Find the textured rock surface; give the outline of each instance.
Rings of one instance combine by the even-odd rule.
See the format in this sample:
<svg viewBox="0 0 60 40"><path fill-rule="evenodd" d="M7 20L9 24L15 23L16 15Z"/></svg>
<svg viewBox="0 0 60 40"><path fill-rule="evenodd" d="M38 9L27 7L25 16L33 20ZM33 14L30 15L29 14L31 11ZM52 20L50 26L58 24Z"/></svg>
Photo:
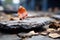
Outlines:
<svg viewBox="0 0 60 40"><path fill-rule="evenodd" d="M55 32L57 31L57 33L56 34L57 36L54 36L54 38L57 37L57 36L60 35L60 31L59 31L60 29L58 28L56 29L56 31L55 31L55 29L52 29L50 30L50 29L48 29L49 28L49 26L44 26L47 25L51 23L51 21L53 21L55 19L49 18L49 17L39 17L40 15L36 17L36 16L29 15L29 16L32 16L32 18L31 17L29 17L26 19L25 20L19 20L19 18L16 17L11 17L9 14L8 17L6 17L4 16L4 17L0 17L1 18L0 21L2 21L0 22L0 30L3 30L4 29L4 32L8 33L8 32L11 33L12 32L12 33L19 33L20 34L20 36L24 36L25 35L25 36L31 36L31 35L35 35L35 32L37 32L38 34L37 36L33 36L31 39L30 38L28 40L37 40L38 39L38 40L55 40L55 39L52 39L45 36L42 36L40 35L41 32L40 31L44 30L42 33L43 35L47 35L47 36L50 35L50 37L53 37L52 35L52 32L54 33ZM12 40L14 37L17 38L17 36L16 35L14 36L14 35L4 35L3 37L0 38L0 40L2 39L2 40L6 40L10 38ZM48 30L47 32L44 32L45 30L44 28L46 28L46 30ZM14 20L10 20L10 18L13 18ZM32 30L35 31L35 32L32 32L32 33L30 31L32 31ZM20 33L20 32L24 32L24 33ZM46 15L44 14L43 16ZM59 38L58 40L60 40ZM8 20L6 21L6 20ZM53 28L53 27L51 26ZM8 29L6 30L6 29ZM21 35L21 34L23 34ZM5 17L5 18L4 18ZM5 18L6 18L6 19ZM58 18L59 19L59 18ZM1 20L2 19L2 20ZM7 31L8 30L8 31ZM39 32L40 32L40 33ZM51 34L50 34L51 33ZM58 35L57 35L58 34Z"/></svg>
<svg viewBox="0 0 60 40"><path fill-rule="evenodd" d="M47 28L45 25L47 25L51 23L51 21L55 20L48 17L40 17L36 18L29 18L24 20L20 20L8 21L4 21L0 22L0 24L3 24L1 25L0 25L2 30L3 28L4 32L5 32L6 29L6 32L10 32L10 31L14 33L14 32L18 33L19 32L28 32L34 30L35 32L40 31L46 30L44 29ZM44 25L46 27L43 27ZM3 26L3 27L2 28L2 26Z"/></svg>

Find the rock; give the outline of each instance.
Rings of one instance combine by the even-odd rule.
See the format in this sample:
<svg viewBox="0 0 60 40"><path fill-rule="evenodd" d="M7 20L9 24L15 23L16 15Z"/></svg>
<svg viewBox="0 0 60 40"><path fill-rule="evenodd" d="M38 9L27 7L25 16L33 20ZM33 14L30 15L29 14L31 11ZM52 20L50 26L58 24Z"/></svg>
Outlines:
<svg viewBox="0 0 60 40"><path fill-rule="evenodd" d="M55 32L56 30L52 28L48 28L47 31L47 32L51 33L49 32Z"/></svg>
<svg viewBox="0 0 60 40"><path fill-rule="evenodd" d="M59 31L60 33L60 29L59 27L57 31Z"/></svg>
<svg viewBox="0 0 60 40"><path fill-rule="evenodd" d="M20 23L19 21L19 23L15 21L8 21L6 22L1 22L2 25L0 25L1 27L0 28L5 31L8 32L14 33L25 32L30 32L31 30L38 31L39 29L39 31L43 30L43 26L37 25L32 24L30 25L24 23Z"/></svg>
<svg viewBox="0 0 60 40"><path fill-rule="evenodd" d="M49 25L49 29L50 28L58 29L59 27L58 23L52 22L53 23Z"/></svg>
<svg viewBox="0 0 60 40"><path fill-rule="evenodd" d="M47 26L48 27L44 26L50 24L53 19L52 19L48 17L44 17L32 18L28 18L29 20L26 19L22 20L18 20L17 16L15 20L15 18L12 18L13 21L9 20L11 21L4 21L0 22L1 24L5 25L6 23L6 28L4 25L3 27L5 28L1 28L7 31L5 32L9 31L10 32L14 32L14 33L19 32L19 33L22 32L29 32L33 30L36 32L43 31L47 28L49 27ZM17 19L17 20L16 21L16 19ZM17 32L15 32L15 31L16 31Z"/></svg>
<svg viewBox="0 0 60 40"><path fill-rule="evenodd" d="M38 33L33 32L35 31L30 31L29 34L33 35L37 35Z"/></svg>
<svg viewBox="0 0 60 40"><path fill-rule="evenodd" d="M21 38L23 37L26 38L24 37L29 37L34 35L38 35L38 33L33 32L35 31L31 31L28 33L20 33L16 35Z"/></svg>
<svg viewBox="0 0 60 40"><path fill-rule="evenodd" d="M46 31L42 32L40 34L45 36L48 35L48 32Z"/></svg>
<svg viewBox="0 0 60 40"><path fill-rule="evenodd" d="M59 38L60 36L60 34L56 33L51 33L50 32L49 37L56 39L54 38Z"/></svg>
<svg viewBox="0 0 60 40"><path fill-rule="evenodd" d="M58 34L60 34L60 28L58 28L57 31Z"/></svg>
<svg viewBox="0 0 60 40"><path fill-rule="evenodd" d="M11 26L7 26L6 24L2 25L4 24L0 24L0 32L5 33L15 33L13 34L21 32L19 31L20 29L19 30L19 25Z"/></svg>

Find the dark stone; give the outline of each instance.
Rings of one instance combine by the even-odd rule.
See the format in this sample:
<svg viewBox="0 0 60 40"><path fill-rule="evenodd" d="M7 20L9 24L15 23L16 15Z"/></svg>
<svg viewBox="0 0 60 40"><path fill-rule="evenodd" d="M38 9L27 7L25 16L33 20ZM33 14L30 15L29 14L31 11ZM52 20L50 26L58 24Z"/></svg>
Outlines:
<svg viewBox="0 0 60 40"><path fill-rule="evenodd" d="M57 27L53 21L49 26L49 28L51 28L58 29L59 27L58 25Z"/></svg>
<svg viewBox="0 0 60 40"><path fill-rule="evenodd" d="M44 30L43 25L37 25L34 27L33 27L30 25L22 25L24 24L20 25L12 25L8 26L3 24L0 24L1 28L0 26L0 31L7 33L16 33L25 32L29 32L33 30L36 32L41 31L43 31Z"/></svg>

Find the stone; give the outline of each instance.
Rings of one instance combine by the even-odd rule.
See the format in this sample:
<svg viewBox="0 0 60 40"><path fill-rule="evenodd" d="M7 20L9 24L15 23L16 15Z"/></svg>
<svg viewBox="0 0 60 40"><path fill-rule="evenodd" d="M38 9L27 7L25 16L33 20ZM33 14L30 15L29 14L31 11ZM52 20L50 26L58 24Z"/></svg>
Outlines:
<svg viewBox="0 0 60 40"><path fill-rule="evenodd" d="M49 28L48 27L47 32L51 33L49 32L55 32L56 30L57 29Z"/></svg>
<svg viewBox="0 0 60 40"><path fill-rule="evenodd" d="M45 36L48 35L48 32L46 31L42 32L40 34Z"/></svg>
<svg viewBox="0 0 60 40"><path fill-rule="evenodd" d="M49 25L49 29L50 28L58 29L59 28L59 24L55 22L53 22Z"/></svg>
<svg viewBox="0 0 60 40"><path fill-rule="evenodd" d="M60 34L60 28L58 28L57 31L58 34Z"/></svg>
<svg viewBox="0 0 60 40"><path fill-rule="evenodd" d="M21 38L21 37L25 37L23 38L28 37L35 35L38 35L38 33L33 32L35 31L31 31L27 33L20 33L16 35Z"/></svg>
<svg viewBox="0 0 60 40"><path fill-rule="evenodd" d="M60 28L58 28L57 31L60 31Z"/></svg>
<svg viewBox="0 0 60 40"><path fill-rule="evenodd" d="M60 38L60 34L56 33L50 33L49 36L50 37L55 39L56 38Z"/></svg>

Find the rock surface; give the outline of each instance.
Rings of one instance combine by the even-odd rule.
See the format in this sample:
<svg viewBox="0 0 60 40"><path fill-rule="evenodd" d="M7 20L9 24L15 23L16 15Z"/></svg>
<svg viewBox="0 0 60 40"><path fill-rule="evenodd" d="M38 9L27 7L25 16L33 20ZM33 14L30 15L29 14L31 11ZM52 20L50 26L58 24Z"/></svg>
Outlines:
<svg viewBox="0 0 60 40"><path fill-rule="evenodd" d="M6 20L4 21L4 20L1 20L1 22L0 22L0 31L3 30L4 32L6 32L6 33L19 33L19 35L17 35L24 38L24 37L27 37L30 36L30 37L36 35L36 34L39 35L40 34L44 35L44 36L48 35L49 37L56 38L59 37L60 34L60 28L59 28L60 26L58 27L58 23L57 24L55 24L55 26L54 25L52 26L48 24L51 24L52 21L54 21L55 18L53 19L49 17L40 17L40 16L38 16L36 17L36 16L29 17L23 20L19 20L19 18L16 17L12 17L13 18L13 20L10 20L11 16L10 15L8 15L9 17L6 17L7 21ZM1 18L4 19L3 17L0 17ZM53 28L49 28L49 26ZM57 33L54 33L54 32L57 32ZM60 20L60 19L57 17L56 18L58 18ZM47 27L46 25L48 25ZM47 31L45 32L45 30ZM34 33L37 32L37 33ZM21 33L21 32L23 32ZM5 17L5 16L4 16ZM60 24L59 25L60 25ZM57 29L56 29L57 28ZM32 30L33 30L33 31ZM23 33L24 32L24 33ZM40 32L40 33L39 33Z"/></svg>
<svg viewBox="0 0 60 40"><path fill-rule="evenodd" d="M50 32L49 37L54 38L60 38L60 34L56 33L51 33Z"/></svg>
<svg viewBox="0 0 60 40"><path fill-rule="evenodd" d="M4 21L0 22L0 24L3 24L1 25L0 25L2 30L4 30L4 33L6 29L6 32L11 32L15 33L16 31L16 33L21 32L28 32L33 30L37 32L38 31L42 31L46 29L44 28L48 28L44 25L47 25L51 23L51 21L55 20L48 17L39 17L37 18L29 18L24 20L20 20L8 21ZM2 26L3 26L3 27L2 28ZM46 27L43 27L44 26Z"/></svg>

